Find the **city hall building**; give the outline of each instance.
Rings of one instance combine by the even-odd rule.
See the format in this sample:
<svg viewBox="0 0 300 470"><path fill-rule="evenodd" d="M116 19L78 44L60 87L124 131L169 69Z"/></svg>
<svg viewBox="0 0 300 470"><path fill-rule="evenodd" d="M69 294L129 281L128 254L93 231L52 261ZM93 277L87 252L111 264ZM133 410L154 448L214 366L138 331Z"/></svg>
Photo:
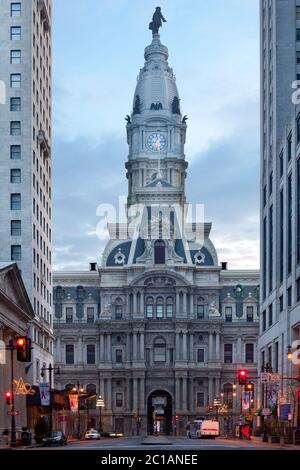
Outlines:
<svg viewBox="0 0 300 470"><path fill-rule="evenodd" d="M129 153L126 165L128 184L127 223L109 224L110 239L105 248L100 266L92 264L86 272L54 272L54 298L55 365L60 367L60 375L56 377L56 387L63 389L82 388L89 394L101 395L104 401L99 425L99 411L93 403L73 416L74 433L78 428L78 418L81 432L90 426L102 427L104 431L123 432L127 434L184 432L187 421L209 413L216 397L220 398L220 412L224 412L228 426L238 421L241 408L247 405L239 387L235 389L237 369L246 368L253 379L254 391L249 399L250 406L255 407L256 395L259 283L259 272L248 270L228 270L226 263L219 263L217 253L210 236L211 224L203 221L186 223L186 209L185 182L188 165L185 155L187 117L183 116L174 73L168 62L168 49L161 43L159 34L153 30L153 41L145 50L145 64L140 70L133 101L132 115L127 116L127 137Z"/></svg>

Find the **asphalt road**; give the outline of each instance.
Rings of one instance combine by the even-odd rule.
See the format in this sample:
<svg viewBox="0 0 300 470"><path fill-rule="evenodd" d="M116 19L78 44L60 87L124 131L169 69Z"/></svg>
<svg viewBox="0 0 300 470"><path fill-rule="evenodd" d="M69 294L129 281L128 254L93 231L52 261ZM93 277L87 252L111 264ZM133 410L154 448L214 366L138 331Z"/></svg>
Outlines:
<svg viewBox="0 0 300 470"><path fill-rule="evenodd" d="M51 447L61 451L76 450L159 450L213 450L270 450L295 449L295 446L285 446L265 444L258 440L250 441L228 440L224 439L206 440L188 439L184 437L174 437L168 438L169 445L156 444L144 445L145 437L127 437L129 438L111 439L104 439L93 441L81 441L69 442L67 446L63 447ZM40 447L35 450L49 450L49 447Z"/></svg>

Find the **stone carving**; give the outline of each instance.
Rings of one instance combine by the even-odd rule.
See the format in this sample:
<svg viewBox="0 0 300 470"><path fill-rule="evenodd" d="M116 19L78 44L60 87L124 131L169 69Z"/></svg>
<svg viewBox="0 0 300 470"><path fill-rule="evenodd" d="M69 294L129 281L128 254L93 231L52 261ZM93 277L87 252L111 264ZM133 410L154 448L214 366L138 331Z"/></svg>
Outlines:
<svg viewBox="0 0 300 470"><path fill-rule="evenodd" d="M152 249L152 245L151 240L146 240L146 248L145 252L146 256L146 259L150 259L152 258L152 254L153 250Z"/></svg>
<svg viewBox="0 0 300 470"><path fill-rule="evenodd" d="M168 286L168 287L176 285L176 284L175 280L169 277L167 277L161 276L157 278L153 277L147 279L144 283L145 286L148 287L161 287Z"/></svg>
<svg viewBox="0 0 300 470"><path fill-rule="evenodd" d="M199 250L194 256L194 260L196 265L203 264L204 264L205 260L205 255Z"/></svg>
<svg viewBox="0 0 300 470"><path fill-rule="evenodd" d="M151 110L156 110L154 111L162 110L163 108L162 103L152 103L150 109Z"/></svg>
<svg viewBox="0 0 300 470"><path fill-rule="evenodd" d="M111 319L111 304L105 304L102 311L101 311L100 315L100 319Z"/></svg>
<svg viewBox="0 0 300 470"><path fill-rule="evenodd" d="M182 123L185 124L186 124L187 120L188 120L188 116L186 115L185 115L182 120Z"/></svg>
<svg viewBox="0 0 300 470"><path fill-rule="evenodd" d="M134 106L133 111L133 115L137 114L141 114L141 103L139 95L136 95L135 103Z"/></svg>
<svg viewBox="0 0 300 470"><path fill-rule="evenodd" d="M161 12L161 8L160 7L156 7L156 9L153 15L152 20L149 25L149 29L152 30L153 37L154 35L159 33L159 28L162 27L162 22L166 22L166 20L163 16Z"/></svg>
<svg viewBox="0 0 300 470"><path fill-rule="evenodd" d="M175 246L174 241L170 239L168 242L168 255L170 259L173 259L175 254Z"/></svg>
<svg viewBox="0 0 300 470"><path fill-rule="evenodd" d="M179 114L180 116L180 105L179 98L176 96L175 96L172 103L172 113L175 114Z"/></svg>
<svg viewBox="0 0 300 470"><path fill-rule="evenodd" d="M128 115L126 115L125 119L129 125L131 122L131 117Z"/></svg>
<svg viewBox="0 0 300 470"><path fill-rule="evenodd" d="M125 258L126 258L124 254L124 252L123 254L120 247L118 250L118 253L114 256L115 264L118 265L123 265L125 262Z"/></svg>
<svg viewBox="0 0 300 470"><path fill-rule="evenodd" d="M221 315L217 308L216 303L215 301L212 301L209 307L208 314L209 314L209 318L220 318L221 316Z"/></svg>

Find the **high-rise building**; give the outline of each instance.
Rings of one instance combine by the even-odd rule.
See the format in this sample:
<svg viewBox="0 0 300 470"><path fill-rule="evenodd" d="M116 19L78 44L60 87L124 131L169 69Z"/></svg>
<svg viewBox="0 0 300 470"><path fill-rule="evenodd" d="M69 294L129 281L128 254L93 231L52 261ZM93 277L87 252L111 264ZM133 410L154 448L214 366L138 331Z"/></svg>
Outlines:
<svg viewBox="0 0 300 470"><path fill-rule="evenodd" d="M5 262L12 261L18 264L35 313L35 318L31 323L31 335L33 342L33 361L26 378L32 383L39 383L41 375L41 368L52 363L53 333L52 328L51 229L51 0L25 0L16 2L8 0L0 0L0 37L1 51L0 70L1 90L5 90L5 97L2 92L0 108L0 261Z"/></svg>
<svg viewBox="0 0 300 470"><path fill-rule="evenodd" d="M55 313L54 320L56 364L61 372L56 381L58 388L72 391L74 386L83 388L90 394L101 394L104 404L102 415L103 430L138 434L140 432L184 433L187 422L199 416L211 416L215 400L229 412L227 424L232 432L239 419L242 404L245 413L250 414L256 398L259 271L227 270L226 262L220 266L216 250L210 238L211 224L201 220L194 224L185 222L185 187L187 164L185 149L187 125L177 87L174 73L168 61L168 48L161 43L159 35L154 28L152 42L145 50L145 62L139 73L131 115L127 117L127 136L129 155L126 164L128 183L128 221L109 224L110 239L106 245L99 270L92 264L90 272L54 272L54 295ZM95 400L91 409L82 412L73 416L70 432L84 431L87 426L99 426ZM237 371L242 368L248 370L248 378L252 383L250 392L237 384ZM194 237L197 227L203 238ZM134 226L135 218L140 222Z"/></svg>
<svg viewBox="0 0 300 470"><path fill-rule="evenodd" d="M295 377L299 372L297 364L287 359L287 353L289 346L293 347L293 342L300 339L300 210L300 163L299 159L300 125L299 108L293 101L295 81L300 79L300 2L295 0L260 0L261 56L261 278L261 291L259 357L259 367L279 373L281 377ZM277 386L269 385L271 392L267 395L268 384L261 387L260 402L262 406L270 406L280 402L296 406L292 391L297 392L297 383L283 378ZM300 414L300 407L298 403L298 414ZM300 415L297 423L300 427Z"/></svg>

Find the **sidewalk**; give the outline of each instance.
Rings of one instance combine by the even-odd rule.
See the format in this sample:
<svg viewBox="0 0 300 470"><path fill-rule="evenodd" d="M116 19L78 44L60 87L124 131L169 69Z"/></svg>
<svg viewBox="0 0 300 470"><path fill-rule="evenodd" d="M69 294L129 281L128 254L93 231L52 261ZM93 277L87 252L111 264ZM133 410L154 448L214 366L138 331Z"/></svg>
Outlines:
<svg viewBox="0 0 300 470"><path fill-rule="evenodd" d="M263 442L261 437L253 437L252 435L251 440L250 440L234 438L230 438L222 437L218 439L219 441L240 443L241 445L250 446L252 445L260 447L259 446L263 447L270 446L270 448L274 448L279 447L283 449L293 448L298 449L296 448L298 447L293 444L268 443L264 442Z"/></svg>

